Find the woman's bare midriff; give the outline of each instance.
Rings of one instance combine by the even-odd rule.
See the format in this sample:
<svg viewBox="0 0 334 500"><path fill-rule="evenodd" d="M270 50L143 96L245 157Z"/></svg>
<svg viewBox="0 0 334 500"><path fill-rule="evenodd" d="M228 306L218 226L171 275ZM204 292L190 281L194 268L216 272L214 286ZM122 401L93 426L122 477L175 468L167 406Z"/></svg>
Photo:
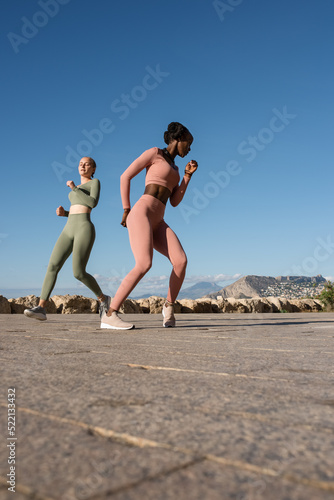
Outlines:
<svg viewBox="0 0 334 500"><path fill-rule="evenodd" d="M171 191L167 188L163 186L155 184L150 184L145 187L144 195L145 193L154 197L160 201L161 201L165 206L171 194Z"/></svg>
<svg viewBox="0 0 334 500"><path fill-rule="evenodd" d="M91 209L90 208L83 205L72 205L70 208L69 213L72 214L90 213L91 211Z"/></svg>

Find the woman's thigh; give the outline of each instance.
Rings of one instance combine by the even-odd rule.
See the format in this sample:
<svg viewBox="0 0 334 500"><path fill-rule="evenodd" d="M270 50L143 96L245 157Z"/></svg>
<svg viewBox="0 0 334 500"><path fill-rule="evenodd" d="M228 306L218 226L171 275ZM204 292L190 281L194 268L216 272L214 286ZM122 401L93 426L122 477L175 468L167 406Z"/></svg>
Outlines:
<svg viewBox="0 0 334 500"><path fill-rule="evenodd" d="M163 220L154 231L153 236L153 241L154 249L160 253L165 256L171 261L173 265L178 261L186 259L186 255L182 246L178 238L174 232L167 224L164 220Z"/></svg>
<svg viewBox="0 0 334 500"><path fill-rule="evenodd" d="M136 262L149 260L152 261L153 253L153 233L151 221L149 215L145 209L145 207L137 207L135 204L127 219L127 225L129 236L130 245Z"/></svg>
<svg viewBox="0 0 334 500"><path fill-rule="evenodd" d="M73 269L78 266L85 268L89 259L90 255L95 239L95 228L92 222L88 221L83 222L85 223L78 224L78 227L76 227L74 235L73 252Z"/></svg>
<svg viewBox="0 0 334 500"><path fill-rule="evenodd" d="M56 267L60 269L63 265L72 252L73 246L73 239L70 233L65 226L56 243L51 254L49 264Z"/></svg>

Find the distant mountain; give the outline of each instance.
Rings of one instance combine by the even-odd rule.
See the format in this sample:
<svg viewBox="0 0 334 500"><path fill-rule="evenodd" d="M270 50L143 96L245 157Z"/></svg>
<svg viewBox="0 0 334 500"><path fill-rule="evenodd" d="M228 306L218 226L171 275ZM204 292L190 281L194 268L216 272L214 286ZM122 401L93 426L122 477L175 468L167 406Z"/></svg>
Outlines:
<svg viewBox="0 0 334 500"><path fill-rule="evenodd" d="M178 296L178 299L197 299L202 297L205 295L217 293L220 289L220 286L215 283L211 282L199 282L194 285L190 287L181 290Z"/></svg>
<svg viewBox="0 0 334 500"><path fill-rule="evenodd" d="M194 285L190 287L184 289L179 292L177 299L197 299L202 297L205 295L217 292L220 290L220 286L218 284L210 282L199 282ZM160 293L151 292L153 293L150 293L134 297L128 297L135 299L147 298L151 296L157 295L161 295L161 291Z"/></svg>
<svg viewBox="0 0 334 500"><path fill-rule="evenodd" d="M159 293L151 292L153 293L145 294L134 297L130 295L128 298L132 300L136 300L148 298L152 296L160 296L160 294Z"/></svg>
<svg viewBox="0 0 334 500"><path fill-rule="evenodd" d="M214 298L220 296L224 298L232 297L237 299L244 298L251 298L255 296L265 297L268 296L280 296L290 298L296 298L308 296L313 296L320 292L326 280L320 275L314 277L300 276L280 276L276 278L263 276L249 275L240 279L234 283L216 292L208 294L207 297Z"/></svg>

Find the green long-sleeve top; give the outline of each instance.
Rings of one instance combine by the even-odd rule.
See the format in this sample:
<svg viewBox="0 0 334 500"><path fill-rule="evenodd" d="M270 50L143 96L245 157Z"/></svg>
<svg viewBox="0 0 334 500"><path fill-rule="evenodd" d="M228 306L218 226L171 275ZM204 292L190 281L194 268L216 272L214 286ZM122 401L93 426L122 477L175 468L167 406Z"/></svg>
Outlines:
<svg viewBox="0 0 334 500"><path fill-rule="evenodd" d="M97 206L99 200L100 192L100 181L97 179L92 179L86 183L74 187L68 195L71 205L82 205L92 209ZM65 211L65 215L68 216L68 211Z"/></svg>

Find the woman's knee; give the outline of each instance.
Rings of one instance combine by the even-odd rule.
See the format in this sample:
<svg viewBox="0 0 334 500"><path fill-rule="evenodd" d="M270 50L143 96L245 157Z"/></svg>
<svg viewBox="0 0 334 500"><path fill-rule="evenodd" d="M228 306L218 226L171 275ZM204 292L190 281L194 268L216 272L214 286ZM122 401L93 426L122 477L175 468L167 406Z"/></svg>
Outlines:
<svg viewBox="0 0 334 500"><path fill-rule="evenodd" d="M152 265L152 260L144 260L146 261L136 262L135 268L138 273L143 276L151 269Z"/></svg>
<svg viewBox="0 0 334 500"><path fill-rule="evenodd" d="M47 270L47 273L53 274L57 274L60 270L62 266L57 264L55 264L51 262L49 262Z"/></svg>
<svg viewBox="0 0 334 500"><path fill-rule="evenodd" d="M77 280L82 281L84 280L86 276L86 272L84 270L80 269L75 269L74 268L73 273L74 276Z"/></svg>
<svg viewBox="0 0 334 500"><path fill-rule="evenodd" d="M181 254L176 261L173 266L176 271L178 271L178 273L181 273L185 271L188 263L187 257L185 253Z"/></svg>

